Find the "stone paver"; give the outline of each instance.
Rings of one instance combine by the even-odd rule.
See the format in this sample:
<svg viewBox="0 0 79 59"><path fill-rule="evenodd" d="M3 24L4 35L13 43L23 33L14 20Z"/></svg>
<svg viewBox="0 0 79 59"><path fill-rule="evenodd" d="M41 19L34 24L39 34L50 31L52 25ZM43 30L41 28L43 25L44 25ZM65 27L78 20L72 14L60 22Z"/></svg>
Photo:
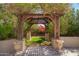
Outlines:
<svg viewBox="0 0 79 59"><path fill-rule="evenodd" d="M60 55L50 46L40 46L36 47L28 47L26 51L25 52L24 56L49 56Z"/></svg>
<svg viewBox="0 0 79 59"><path fill-rule="evenodd" d="M24 56L79 56L79 48L75 49L77 48L72 49L74 48L64 48L61 53L62 54L59 53L54 49L50 46L39 46L35 47L28 47L23 55Z"/></svg>

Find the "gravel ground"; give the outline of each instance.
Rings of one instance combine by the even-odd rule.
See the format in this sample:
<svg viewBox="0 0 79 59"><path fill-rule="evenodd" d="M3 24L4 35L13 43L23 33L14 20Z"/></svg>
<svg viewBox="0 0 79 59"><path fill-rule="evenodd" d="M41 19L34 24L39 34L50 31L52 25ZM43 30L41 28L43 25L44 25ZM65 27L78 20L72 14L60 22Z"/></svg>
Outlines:
<svg viewBox="0 0 79 59"><path fill-rule="evenodd" d="M64 48L64 50L62 54L62 56L79 56L79 48Z"/></svg>
<svg viewBox="0 0 79 59"><path fill-rule="evenodd" d="M28 47L25 52L25 53L21 55L26 56L79 56L79 48L64 48L61 53L59 53L54 49L50 46L38 46L36 47Z"/></svg>
<svg viewBox="0 0 79 59"><path fill-rule="evenodd" d="M8 56L13 55L15 51L13 45L14 40L12 39L10 40L6 40L0 41L0 56L6 56L7 55Z"/></svg>
<svg viewBox="0 0 79 59"><path fill-rule="evenodd" d="M4 40L0 41L0 56L11 56L15 55L15 51L16 52L14 48L14 42L17 40L13 39L9 39L11 40Z"/></svg>

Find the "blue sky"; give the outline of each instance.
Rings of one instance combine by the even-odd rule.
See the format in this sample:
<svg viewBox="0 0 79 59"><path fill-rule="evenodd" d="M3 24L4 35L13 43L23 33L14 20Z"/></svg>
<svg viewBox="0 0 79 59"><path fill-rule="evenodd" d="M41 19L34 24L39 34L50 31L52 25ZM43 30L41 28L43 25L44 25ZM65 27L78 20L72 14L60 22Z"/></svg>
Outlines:
<svg viewBox="0 0 79 59"><path fill-rule="evenodd" d="M79 9L79 3L73 3L72 6L72 8Z"/></svg>

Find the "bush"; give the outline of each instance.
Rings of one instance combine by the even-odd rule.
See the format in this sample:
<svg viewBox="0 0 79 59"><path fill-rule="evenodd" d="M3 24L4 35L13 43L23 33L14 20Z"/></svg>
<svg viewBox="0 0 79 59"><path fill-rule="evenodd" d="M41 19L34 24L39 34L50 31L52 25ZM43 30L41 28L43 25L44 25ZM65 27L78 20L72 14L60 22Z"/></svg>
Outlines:
<svg viewBox="0 0 79 59"><path fill-rule="evenodd" d="M30 40L26 40L25 38L25 45L28 46L33 44L34 43L41 43L45 41L45 38L39 37L32 37L32 39Z"/></svg>
<svg viewBox="0 0 79 59"><path fill-rule="evenodd" d="M37 43L41 43L46 40L44 39L46 38L38 37L32 37L31 41Z"/></svg>
<svg viewBox="0 0 79 59"><path fill-rule="evenodd" d="M3 40L8 38L12 38L16 36L14 31L13 31L14 29L13 29L14 28L13 25L10 22L7 22L7 23L2 23L0 22L0 40ZM0 20L1 21L1 20Z"/></svg>
<svg viewBox="0 0 79 59"><path fill-rule="evenodd" d="M25 42L24 42L26 46L28 46L32 44L33 42L29 40L25 40Z"/></svg>
<svg viewBox="0 0 79 59"><path fill-rule="evenodd" d="M8 34L5 28L5 27L0 25L0 40L2 40L8 38Z"/></svg>

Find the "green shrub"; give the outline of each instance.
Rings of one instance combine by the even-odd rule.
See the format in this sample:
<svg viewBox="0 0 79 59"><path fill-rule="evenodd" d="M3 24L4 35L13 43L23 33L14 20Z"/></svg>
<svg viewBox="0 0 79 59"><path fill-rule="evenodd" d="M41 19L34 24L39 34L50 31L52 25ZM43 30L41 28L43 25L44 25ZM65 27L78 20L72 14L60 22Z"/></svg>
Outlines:
<svg viewBox="0 0 79 59"><path fill-rule="evenodd" d="M41 37L32 37L31 41L37 43L43 43L41 42L45 41L45 39Z"/></svg>
<svg viewBox="0 0 79 59"><path fill-rule="evenodd" d="M12 24L8 22L9 23L0 23L0 40L3 40L8 38L12 38L16 36L13 28L14 28Z"/></svg>
<svg viewBox="0 0 79 59"><path fill-rule="evenodd" d="M29 40L25 40L25 45L28 46L32 44L33 42Z"/></svg>
<svg viewBox="0 0 79 59"><path fill-rule="evenodd" d="M25 42L24 42L26 46L30 46L31 45L34 43L41 43L45 41L45 38L39 37L32 37L32 39L30 40L25 39Z"/></svg>
<svg viewBox="0 0 79 59"><path fill-rule="evenodd" d="M8 33L9 33L7 29L6 30L6 26L0 25L0 40L2 40L8 38Z"/></svg>

